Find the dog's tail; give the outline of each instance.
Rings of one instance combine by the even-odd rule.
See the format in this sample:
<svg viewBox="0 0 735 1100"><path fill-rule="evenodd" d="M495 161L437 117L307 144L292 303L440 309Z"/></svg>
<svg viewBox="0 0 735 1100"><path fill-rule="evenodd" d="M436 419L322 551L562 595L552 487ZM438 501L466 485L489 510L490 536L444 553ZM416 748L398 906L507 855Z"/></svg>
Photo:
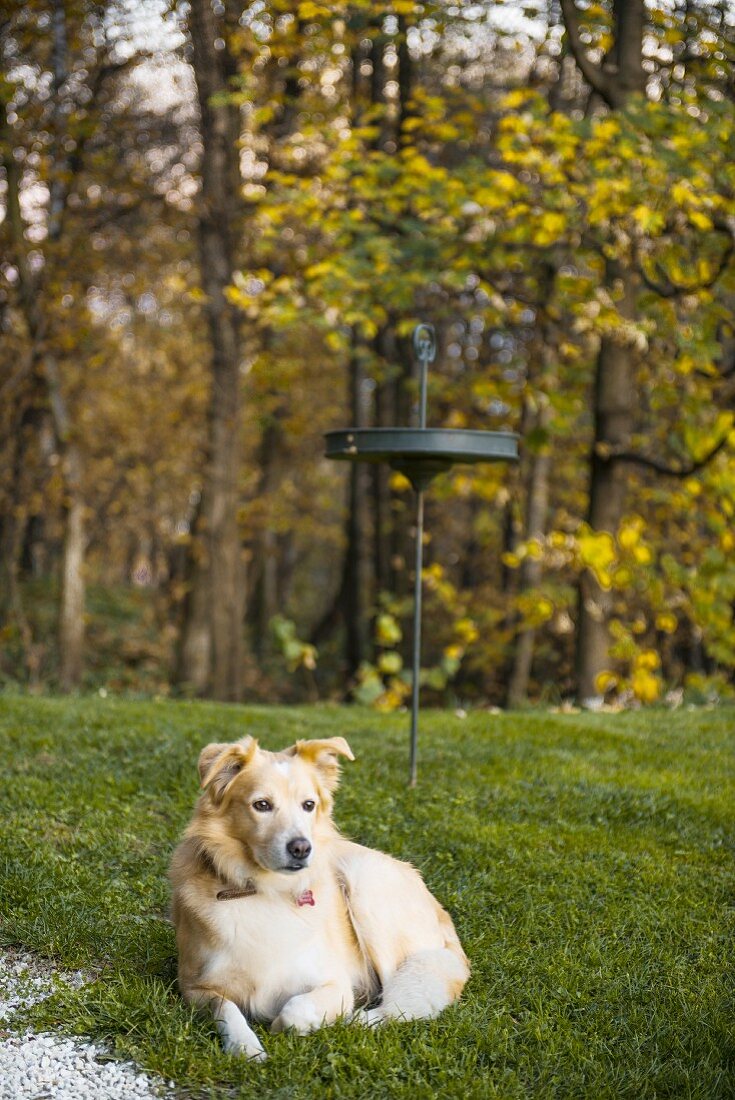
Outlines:
<svg viewBox="0 0 735 1100"><path fill-rule="evenodd" d="M454 954L457 958L459 962L463 964L465 971L465 976L463 984L467 981L470 973L469 961L463 949L454 925L449 913L437 902L437 914L439 923L443 933L445 949Z"/></svg>
<svg viewBox="0 0 735 1100"><path fill-rule="evenodd" d="M456 944L438 949L421 951L407 957L392 976L385 981L381 1004L362 1013L361 1019L366 1024L373 1025L389 1019L414 1019L435 1017L458 998L469 976L469 966L457 940Z"/></svg>

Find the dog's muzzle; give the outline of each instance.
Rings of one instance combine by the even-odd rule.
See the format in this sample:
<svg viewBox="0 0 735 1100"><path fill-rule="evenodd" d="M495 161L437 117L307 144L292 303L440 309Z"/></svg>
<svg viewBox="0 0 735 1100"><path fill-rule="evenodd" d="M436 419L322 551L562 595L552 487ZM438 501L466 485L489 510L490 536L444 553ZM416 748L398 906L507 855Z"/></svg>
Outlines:
<svg viewBox="0 0 735 1100"><path fill-rule="evenodd" d="M291 870L300 870L305 867L312 850L312 845L305 837L295 837L286 844L286 852L293 859L293 863L288 865L286 869Z"/></svg>

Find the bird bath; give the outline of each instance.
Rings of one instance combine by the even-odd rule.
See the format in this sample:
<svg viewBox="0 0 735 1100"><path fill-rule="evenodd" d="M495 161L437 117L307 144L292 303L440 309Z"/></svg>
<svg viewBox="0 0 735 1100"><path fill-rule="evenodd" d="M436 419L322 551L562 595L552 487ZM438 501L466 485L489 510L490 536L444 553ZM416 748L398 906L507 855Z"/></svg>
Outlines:
<svg viewBox="0 0 735 1100"><path fill-rule="evenodd" d="M435 360L437 347L433 325L419 324L414 331L413 344L420 367L419 427L349 428L326 432L326 457L338 460L385 463L407 477L416 492L416 519L411 718L409 766L409 786L416 786L417 767L423 547L424 491L437 474L447 471L456 463L471 464L518 460L518 436L511 432L426 428L426 417L428 364Z"/></svg>

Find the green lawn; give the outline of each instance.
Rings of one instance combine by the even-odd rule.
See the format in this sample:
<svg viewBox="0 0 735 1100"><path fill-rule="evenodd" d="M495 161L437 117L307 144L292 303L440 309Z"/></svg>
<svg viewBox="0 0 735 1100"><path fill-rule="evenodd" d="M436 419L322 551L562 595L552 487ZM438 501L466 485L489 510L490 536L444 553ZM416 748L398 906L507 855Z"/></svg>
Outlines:
<svg viewBox="0 0 735 1100"><path fill-rule="evenodd" d="M735 1097L735 1041L733 1037L735 710L668 713L656 710L620 715L422 715L419 788L406 790L407 719L348 708L240 708L190 703L0 698L0 748L4 765L0 851L0 943L19 945L63 964L94 969L97 982L79 991L64 991L30 1013L34 1025L110 1039L117 1052L176 1082L185 1096L476 1098ZM256 1066L223 1054L210 1024L188 1012L176 993L173 932L166 922L168 857L197 797L197 751L208 741L252 733L273 749L300 737L346 735L356 754L337 799L337 820L348 835L418 864L438 898L451 910L474 970L462 1001L437 1021L390 1025L374 1033L341 1025L306 1038L264 1035L269 1062Z"/></svg>

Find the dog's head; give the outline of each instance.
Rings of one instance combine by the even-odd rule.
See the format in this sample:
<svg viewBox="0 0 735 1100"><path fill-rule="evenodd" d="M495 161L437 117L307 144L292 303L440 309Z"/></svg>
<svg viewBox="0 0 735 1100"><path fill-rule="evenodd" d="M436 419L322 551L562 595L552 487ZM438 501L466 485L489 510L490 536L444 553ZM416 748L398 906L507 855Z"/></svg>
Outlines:
<svg viewBox="0 0 735 1100"><path fill-rule="evenodd" d="M264 870L288 874L302 870L309 865L316 847L330 826L333 792L339 780L339 756L355 759L344 737L302 741L279 753L262 750L254 738L247 737L232 744L210 744L202 750L199 760L199 772L204 793L202 806L208 817L215 817L229 837L244 845L255 864Z"/></svg>

